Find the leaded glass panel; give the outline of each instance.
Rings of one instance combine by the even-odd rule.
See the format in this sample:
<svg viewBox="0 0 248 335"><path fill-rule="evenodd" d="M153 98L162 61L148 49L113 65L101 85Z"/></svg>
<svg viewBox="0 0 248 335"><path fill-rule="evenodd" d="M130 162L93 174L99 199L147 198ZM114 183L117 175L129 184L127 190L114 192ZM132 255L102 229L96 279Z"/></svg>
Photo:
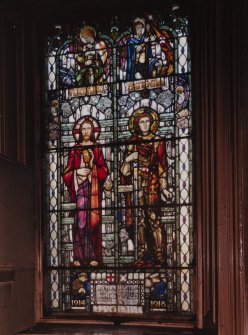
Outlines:
<svg viewBox="0 0 248 335"><path fill-rule="evenodd" d="M99 25L97 29L91 24L56 25L52 27L47 42L46 118L47 130L46 162L47 166L47 215L46 232L47 238L45 267L48 302L45 307L48 313L76 312L88 314L110 313L124 315L135 314L149 317L159 312L166 314L194 315L194 299L193 290L195 271L194 264L192 170L192 116L189 30L187 17L177 17L172 12L166 23L160 15L148 14L126 19L126 28L118 24L118 18L106 28Z"/></svg>

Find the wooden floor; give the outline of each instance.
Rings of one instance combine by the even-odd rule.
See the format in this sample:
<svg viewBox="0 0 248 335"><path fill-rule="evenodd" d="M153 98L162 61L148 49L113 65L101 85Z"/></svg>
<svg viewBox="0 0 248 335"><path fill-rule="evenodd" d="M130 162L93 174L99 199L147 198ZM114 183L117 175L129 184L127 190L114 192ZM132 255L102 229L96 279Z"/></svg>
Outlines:
<svg viewBox="0 0 248 335"><path fill-rule="evenodd" d="M49 334L58 335L63 335L67 334L74 335L201 335L207 335L200 331L187 329L178 331L179 330L164 328L145 327L123 326L95 325L77 325L49 324L39 324L34 327L18 333L19 334L26 334L33 335L44 334L51 335Z"/></svg>

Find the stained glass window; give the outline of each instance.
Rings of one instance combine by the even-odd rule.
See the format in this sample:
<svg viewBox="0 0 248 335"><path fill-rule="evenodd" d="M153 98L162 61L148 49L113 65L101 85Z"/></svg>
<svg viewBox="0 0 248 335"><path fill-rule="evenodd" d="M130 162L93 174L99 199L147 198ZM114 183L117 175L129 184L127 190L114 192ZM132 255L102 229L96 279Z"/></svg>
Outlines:
<svg viewBox="0 0 248 335"><path fill-rule="evenodd" d="M135 315L149 318L158 314L190 316L194 315L194 296L193 291L195 272L193 261L194 256L192 190L192 148L191 67L188 19L171 13L165 21L161 15L139 13L137 17L114 18L107 27L86 22L52 26L47 42L46 72L47 134L46 158L47 174L47 206L45 267L46 281L46 298L45 308L47 313L77 312L86 315L99 315L103 313L118 315Z"/></svg>

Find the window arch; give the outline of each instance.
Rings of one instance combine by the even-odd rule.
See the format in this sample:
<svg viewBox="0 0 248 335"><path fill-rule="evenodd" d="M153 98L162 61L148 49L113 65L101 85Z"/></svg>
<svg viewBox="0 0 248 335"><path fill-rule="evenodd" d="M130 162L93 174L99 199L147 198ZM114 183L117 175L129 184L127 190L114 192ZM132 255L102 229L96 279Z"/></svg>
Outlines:
<svg viewBox="0 0 248 335"><path fill-rule="evenodd" d="M194 262L192 171L192 135L191 68L188 19L171 14L165 23L162 15L150 13L123 19L114 18L108 27L95 26L87 22L52 27L47 44L47 89L46 93L47 111L47 206L46 283L48 300L45 308L48 313L77 312L81 314L93 313L96 317L101 313L124 315L135 314L140 317L155 318L159 315L163 318L179 315L193 318L195 309L193 286L195 275Z"/></svg>

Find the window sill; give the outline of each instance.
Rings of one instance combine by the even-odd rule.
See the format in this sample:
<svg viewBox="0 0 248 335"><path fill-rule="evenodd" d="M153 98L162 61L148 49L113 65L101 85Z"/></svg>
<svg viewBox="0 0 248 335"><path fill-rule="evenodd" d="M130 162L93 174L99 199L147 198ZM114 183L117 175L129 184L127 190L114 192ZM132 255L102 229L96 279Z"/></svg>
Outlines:
<svg viewBox="0 0 248 335"><path fill-rule="evenodd" d="M44 324L40 323L26 330L22 331L16 334L23 334L36 335L40 334L47 335L51 334L62 335L68 334L75 335L208 335L204 332L199 330L185 329L180 329L159 327L143 326L126 326L104 325L90 325L60 324Z"/></svg>

